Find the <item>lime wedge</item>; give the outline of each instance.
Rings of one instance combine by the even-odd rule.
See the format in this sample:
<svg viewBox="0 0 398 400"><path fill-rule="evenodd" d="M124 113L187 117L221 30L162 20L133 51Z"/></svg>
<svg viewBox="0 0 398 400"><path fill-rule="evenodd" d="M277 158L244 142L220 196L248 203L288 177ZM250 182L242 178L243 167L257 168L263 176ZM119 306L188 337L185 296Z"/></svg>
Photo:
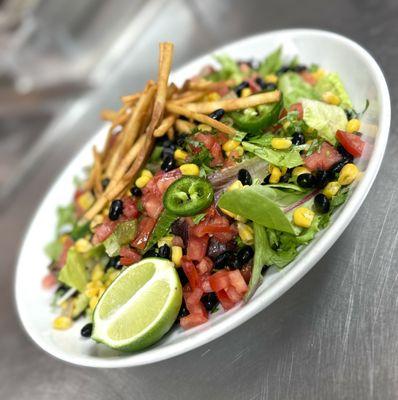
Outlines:
<svg viewBox="0 0 398 400"><path fill-rule="evenodd" d="M162 337L172 326L178 314L182 301L182 291L181 284L173 263L165 259L155 258L146 258L123 271L104 293L95 308L93 318L93 339L115 349L126 351L135 351L151 345Z"/></svg>

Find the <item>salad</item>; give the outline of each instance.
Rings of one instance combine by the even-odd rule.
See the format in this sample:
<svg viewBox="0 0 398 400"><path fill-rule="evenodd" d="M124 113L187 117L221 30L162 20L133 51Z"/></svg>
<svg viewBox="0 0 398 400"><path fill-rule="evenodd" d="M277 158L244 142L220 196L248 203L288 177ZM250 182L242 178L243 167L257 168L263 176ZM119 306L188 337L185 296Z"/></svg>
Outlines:
<svg viewBox="0 0 398 400"><path fill-rule="evenodd" d="M136 350L152 344L178 323L185 330L207 322L212 313L249 301L269 268L281 269L287 266L321 229L328 225L332 214L346 199L352 185L362 175L355 161L366 153L370 145L360 131L362 113L356 112L339 76L316 65L303 65L295 58L286 62L280 47L261 60L234 60L227 55L216 55L217 67L208 65L179 87L169 81L173 52L172 43L160 43L158 81L148 81L143 91L122 97L122 106L118 111L104 110L102 116L110 125L103 149L93 148L93 162L76 181L76 189L70 204L58 208L58 220L55 239L44 248L51 261L42 286L55 290L52 305L59 313L52 324L55 329L68 329L82 316L90 321L81 329L81 335L123 350Z"/></svg>

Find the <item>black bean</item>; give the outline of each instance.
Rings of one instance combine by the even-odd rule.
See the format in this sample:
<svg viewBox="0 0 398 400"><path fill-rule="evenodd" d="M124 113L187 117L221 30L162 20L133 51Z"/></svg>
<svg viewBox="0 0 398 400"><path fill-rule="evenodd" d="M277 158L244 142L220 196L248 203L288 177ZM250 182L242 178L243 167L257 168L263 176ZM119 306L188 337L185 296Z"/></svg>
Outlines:
<svg viewBox="0 0 398 400"><path fill-rule="evenodd" d="M305 139L304 135L300 132L295 132L293 135L292 140L292 144L295 145L303 145L305 143Z"/></svg>
<svg viewBox="0 0 398 400"><path fill-rule="evenodd" d="M177 268L177 273L178 273L181 284L183 287L187 282L188 284L188 280L184 272L183 268Z"/></svg>
<svg viewBox="0 0 398 400"><path fill-rule="evenodd" d="M337 147L338 152L342 155L345 160L349 160L346 162L352 162L354 158L340 143Z"/></svg>
<svg viewBox="0 0 398 400"><path fill-rule="evenodd" d="M261 77L257 77L255 80L255 82L260 88L264 90L267 84L264 81Z"/></svg>
<svg viewBox="0 0 398 400"><path fill-rule="evenodd" d="M264 275L270 267L271 266L264 265L262 268L261 274L263 274Z"/></svg>
<svg viewBox="0 0 398 400"><path fill-rule="evenodd" d="M102 178L101 185L103 189L106 189L110 182L110 179L108 178L104 178L103 180Z"/></svg>
<svg viewBox="0 0 398 400"><path fill-rule="evenodd" d="M316 186L316 187L320 188L324 188L327 184L329 181L333 180L334 176L330 172L322 170L317 170L315 174Z"/></svg>
<svg viewBox="0 0 398 400"><path fill-rule="evenodd" d="M184 302L183 302L181 306L178 314L177 321L181 318L182 318L188 315L189 313ZM181 269L180 267L179 269Z"/></svg>
<svg viewBox="0 0 398 400"><path fill-rule="evenodd" d="M109 216L110 220L114 221L116 220L122 215L123 211L123 204L122 200L118 199L116 199L112 201L109 212Z"/></svg>
<svg viewBox="0 0 398 400"><path fill-rule="evenodd" d="M188 224L184 218L180 218L171 224L171 233L174 235L181 237L184 243L184 246L187 246L188 240L188 228L189 228Z"/></svg>
<svg viewBox="0 0 398 400"><path fill-rule="evenodd" d="M227 243L223 243L219 241L213 236L211 236L209 242L207 252L207 256L213 260L222 253L223 253L228 250L232 250L235 246L233 241L231 241Z"/></svg>
<svg viewBox="0 0 398 400"><path fill-rule="evenodd" d="M225 267L230 265L231 262L233 257L233 253L230 251L226 251L215 258L214 263L214 268L219 269L221 269Z"/></svg>
<svg viewBox="0 0 398 400"><path fill-rule="evenodd" d="M221 120L221 119L224 115L225 114L225 110L221 108L216 110L209 115L210 118L217 120Z"/></svg>
<svg viewBox="0 0 398 400"><path fill-rule="evenodd" d="M159 246L158 252L158 256L162 258L169 259L170 259L171 253L170 247L166 244L165 244L160 247Z"/></svg>
<svg viewBox="0 0 398 400"><path fill-rule="evenodd" d="M130 190L131 194L134 196L138 197L142 196L142 190L139 188L135 186L133 186Z"/></svg>
<svg viewBox="0 0 398 400"><path fill-rule="evenodd" d="M121 264L119 264L120 258L120 256L114 256L116 257L111 257L105 267L105 271L109 269L110 268L117 268L115 267Z"/></svg>
<svg viewBox="0 0 398 400"><path fill-rule="evenodd" d="M181 134L179 134L176 139L176 145L180 147L183 147L185 143L185 141L187 137L187 135Z"/></svg>
<svg viewBox="0 0 398 400"><path fill-rule="evenodd" d="M161 157L163 160L167 158L165 157L173 157L176 146L173 142L167 139L163 142L163 146L162 150Z"/></svg>
<svg viewBox="0 0 398 400"><path fill-rule="evenodd" d="M270 176L272 175L267 175L264 179L262 183L261 184L261 185L265 185L269 184Z"/></svg>
<svg viewBox="0 0 398 400"><path fill-rule="evenodd" d="M240 169L238 172L238 180L244 185L251 185L252 183L252 178L248 170L244 169Z"/></svg>
<svg viewBox="0 0 398 400"><path fill-rule="evenodd" d="M81 332L80 332L82 337L88 338L91 337L93 326L93 324L92 323L88 323L82 327Z"/></svg>
<svg viewBox="0 0 398 400"><path fill-rule="evenodd" d="M157 257L159 256L158 253L157 249L154 246L152 247L144 253L142 257L144 258Z"/></svg>
<svg viewBox="0 0 398 400"><path fill-rule="evenodd" d="M279 183L288 183L289 179L290 179L290 175L287 173L281 177L279 181Z"/></svg>
<svg viewBox="0 0 398 400"><path fill-rule="evenodd" d="M355 118L356 115L355 114L354 110L350 109L344 109L344 111L346 115L348 120L350 120L354 118Z"/></svg>
<svg viewBox="0 0 398 400"><path fill-rule="evenodd" d="M273 91L277 89L277 85L274 83L266 83L264 86L263 90L266 91Z"/></svg>
<svg viewBox="0 0 398 400"><path fill-rule="evenodd" d="M236 256L239 266L241 267L247 263L252 259L254 255L254 251L252 247L247 245L245 245L238 251Z"/></svg>
<svg viewBox="0 0 398 400"><path fill-rule="evenodd" d="M325 195L320 193L321 194L317 194L314 199L314 206L316 211L320 213L327 213L330 209L330 202Z"/></svg>
<svg viewBox="0 0 398 400"><path fill-rule="evenodd" d="M299 73L304 71L308 69L305 65L298 64L300 65L297 65L291 68L292 71Z"/></svg>
<svg viewBox="0 0 398 400"><path fill-rule="evenodd" d="M307 188L311 188L315 187L315 185L316 181L314 176L312 174L308 173L303 173L305 174L300 174L297 178L297 183L300 187Z"/></svg>
<svg viewBox="0 0 398 400"><path fill-rule="evenodd" d="M334 175L335 174L339 173L341 170L348 162L347 160L343 159L343 160L336 163L329 169L329 173Z"/></svg>
<svg viewBox="0 0 398 400"><path fill-rule="evenodd" d="M248 88L250 86L248 82L246 81L244 81L241 83L237 86L236 86L234 90L237 95L240 96L243 89Z"/></svg>
<svg viewBox="0 0 398 400"><path fill-rule="evenodd" d="M161 165L161 169L166 172L170 171L176 168L176 164L174 159L172 155L167 155L164 159Z"/></svg>
<svg viewBox="0 0 398 400"><path fill-rule="evenodd" d="M283 66L275 73L278 75L280 75L289 71L290 71L290 67L288 66Z"/></svg>
<svg viewBox="0 0 398 400"><path fill-rule="evenodd" d="M201 300L205 307L207 311L212 311L214 308L218 303L219 302L217 297L215 293L209 293L204 296L203 296Z"/></svg>

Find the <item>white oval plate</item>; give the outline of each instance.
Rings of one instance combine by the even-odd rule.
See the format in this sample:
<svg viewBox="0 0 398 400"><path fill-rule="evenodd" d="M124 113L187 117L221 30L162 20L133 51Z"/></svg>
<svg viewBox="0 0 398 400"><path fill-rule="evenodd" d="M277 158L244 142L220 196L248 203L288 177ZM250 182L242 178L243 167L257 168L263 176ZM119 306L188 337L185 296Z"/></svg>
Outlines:
<svg viewBox="0 0 398 400"><path fill-rule="evenodd" d="M58 178L47 194L32 221L25 237L18 260L15 287L16 303L23 326L34 341L48 353L70 363L94 367L127 367L151 363L173 357L202 345L222 335L243 323L273 302L306 274L334 243L352 219L364 200L377 174L386 146L390 122L390 103L388 89L381 70L369 53L353 41L336 34L318 30L295 29L270 32L247 38L218 49L213 53L226 53L237 59L261 58L281 44L288 59L297 54L303 63L316 63L329 70L339 73L352 99L356 109L362 109L367 98L371 103L362 121L362 132L375 136L375 144L369 161L361 160L361 167L366 171L347 202L334 217L331 225L319 234L313 242L303 250L294 262L281 271L269 271L263 283L249 303L225 313L221 312L213 315L210 321L204 325L187 331L177 329L149 349L133 354L117 353L91 341L80 338L79 331L85 321L78 321L69 331L56 331L50 328L55 315L50 308L51 294L41 288L41 279L46 273L47 260L43 252L44 245L52 239L55 223L55 215L57 206L68 202L73 192L73 176L91 162L91 148L94 143L102 145L106 130L105 126L79 153ZM206 55L191 62L172 74L172 80L178 84L199 71L202 66L213 62L212 55Z"/></svg>

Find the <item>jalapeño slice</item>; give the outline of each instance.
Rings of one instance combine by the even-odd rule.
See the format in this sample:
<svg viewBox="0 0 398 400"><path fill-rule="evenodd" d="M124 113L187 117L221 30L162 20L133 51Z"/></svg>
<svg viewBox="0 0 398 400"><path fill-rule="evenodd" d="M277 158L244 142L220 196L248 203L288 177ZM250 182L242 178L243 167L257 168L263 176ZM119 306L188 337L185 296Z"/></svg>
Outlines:
<svg viewBox="0 0 398 400"><path fill-rule="evenodd" d="M166 191L163 198L163 205L169 212L179 216L192 216L209 207L213 201L214 197L214 192L211 183L206 179L195 176L185 176L172 183Z"/></svg>

